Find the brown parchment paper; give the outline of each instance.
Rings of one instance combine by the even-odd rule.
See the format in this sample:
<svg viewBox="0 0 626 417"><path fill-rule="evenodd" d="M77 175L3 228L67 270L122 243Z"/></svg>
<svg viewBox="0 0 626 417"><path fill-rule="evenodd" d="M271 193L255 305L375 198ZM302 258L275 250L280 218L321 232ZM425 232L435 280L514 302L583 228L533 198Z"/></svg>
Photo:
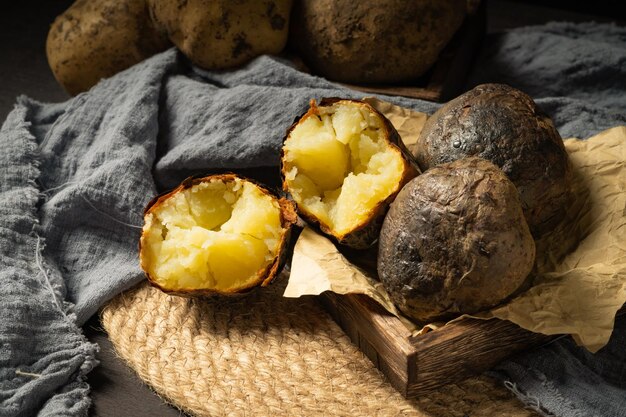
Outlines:
<svg viewBox="0 0 626 417"><path fill-rule="evenodd" d="M613 330L615 315L626 301L626 126L619 126L605 131L585 141L570 138L564 141L572 163L574 173L572 206L567 216L554 232L537 242L537 264L532 287L504 305L473 316L482 319L496 318L508 320L528 330L548 335L569 334L580 345L594 353L607 343ZM283 296L290 297L320 294L325 291L332 291L340 294L357 293L368 295L401 319L412 330L419 334L420 329L399 313L375 275L356 266L340 253L332 242L306 227L295 245L289 281ZM407 145L416 141L428 115L373 99L366 100L389 118ZM433 323L425 328L439 327L444 323Z"/></svg>

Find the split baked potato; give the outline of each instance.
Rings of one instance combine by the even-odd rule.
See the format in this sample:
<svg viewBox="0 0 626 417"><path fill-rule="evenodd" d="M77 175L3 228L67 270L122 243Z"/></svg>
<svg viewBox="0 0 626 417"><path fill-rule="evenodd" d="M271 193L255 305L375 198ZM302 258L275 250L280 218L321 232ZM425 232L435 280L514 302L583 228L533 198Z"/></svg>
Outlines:
<svg viewBox="0 0 626 417"><path fill-rule="evenodd" d="M174 190L155 199L146 209L140 244L140 258L141 266L151 284L165 291L182 295L204 295L219 294L226 295L246 292L258 286L266 286L277 276L285 260L291 230L297 219L293 203L285 199L276 197L263 187L233 174L223 174L187 180Z"/></svg>
<svg viewBox="0 0 626 417"><path fill-rule="evenodd" d="M377 240L382 221L390 203L406 182L418 174L418 170L404 146L396 130L387 119L370 105L362 101L332 98L323 100L318 104L312 101L310 109L294 123L288 131L283 145L281 158L283 182L283 189L289 193L297 204L298 212L306 219L341 244L356 248L368 248Z"/></svg>

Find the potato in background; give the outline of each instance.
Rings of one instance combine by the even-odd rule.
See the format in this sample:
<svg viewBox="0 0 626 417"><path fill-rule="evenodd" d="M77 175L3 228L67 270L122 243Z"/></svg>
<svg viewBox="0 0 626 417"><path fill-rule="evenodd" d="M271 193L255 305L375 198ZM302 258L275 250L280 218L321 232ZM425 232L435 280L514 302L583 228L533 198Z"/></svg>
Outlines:
<svg viewBox="0 0 626 417"><path fill-rule="evenodd" d="M66 11L54 20L47 38L46 49L49 64L57 80L69 94L74 95L89 89L103 78L107 78L171 46L166 36L155 29L149 17L145 0L78 0Z"/></svg>
<svg viewBox="0 0 626 417"><path fill-rule="evenodd" d="M301 56L307 65L317 73L333 80L354 83L396 83L410 80L421 76L434 64L442 50L460 26L464 18L467 5L465 0L416 0L412 1L392 0L366 1L336 0L299 0L294 3L290 33L290 42Z"/></svg>
<svg viewBox="0 0 626 417"><path fill-rule="evenodd" d="M287 41L292 0L188 0L184 1L174 0L148 0L151 16L155 24L169 35L172 42L195 64L206 69L225 69L240 65L261 54L274 54L282 51Z"/></svg>

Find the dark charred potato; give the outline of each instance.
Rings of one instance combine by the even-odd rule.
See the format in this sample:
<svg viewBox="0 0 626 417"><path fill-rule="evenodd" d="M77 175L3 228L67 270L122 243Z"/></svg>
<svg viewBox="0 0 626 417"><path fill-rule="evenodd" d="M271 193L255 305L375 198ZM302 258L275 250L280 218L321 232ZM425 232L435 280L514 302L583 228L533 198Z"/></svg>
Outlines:
<svg viewBox="0 0 626 417"><path fill-rule="evenodd" d="M560 136L549 117L542 113L531 98L524 93L507 85L497 84L484 84L475 88L444 105L428 119L412 151L420 167L424 171L434 166L469 156L478 156L492 162L501 168L518 189L526 219L533 235L537 237L550 230L564 216L569 195L571 176L571 170L567 154Z"/></svg>
<svg viewBox="0 0 626 417"><path fill-rule="evenodd" d="M155 29L149 17L145 0L78 0L67 10L54 20L48 35L46 49L49 64L58 82L72 95L88 90L102 78L107 78L171 46L166 36Z"/></svg>
<svg viewBox="0 0 626 417"><path fill-rule="evenodd" d="M308 66L317 73L333 80L355 83L396 83L414 79L422 75L434 64L442 50L460 26L465 16L466 0L379 0L375 2L343 0L301 0L294 3L290 33L290 41Z"/></svg>
<svg viewBox="0 0 626 417"><path fill-rule="evenodd" d="M234 67L245 63L253 58L262 54L275 54L281 52L287 41L290 13L292 0L188 0L184 1L174 0L147 0L150 7L150 14L157 27L168 33L171 40L194 64L207 69L224 69Z"/></svg>
<svg viewBox="0 0 626 417"><path fill-rule="evenodd" d="M177 188L153 201L145 211L143 231L140 242L140 256L141 266L151 284L165 291L185 295L231 294L244 292L258 286L266 286L275 278L283 264L291 228L297 218L293 203L284 199L278 199L266 190L252 182L229 173L185 181Z"/></svg>
<svg viewBox="0 0 626 417"><path fill-rule="evenodd" d="M337 99L323 99L319 106L313 100L309 110L289 129L283 146L281 159L282 165L283 187L294 199L302 216L340 243L355 248L367 248L375 242L389 204L405 183L417 174L417 168L413 163L396 130L386 118L367 103L361 101Z"/></svg>
<svg viewBox="0 0 626 417"><path fill-rule="evenodd" d="M464 313L474 313L494 306L502 302L524 283L533 266L535 254L535 245L524 218L516 188L500 169L489 162L478 158L467 158L431 169L408 183L397 196L386 217L380 234L378 264L379 277L394 302L404 314L420 322L445 320Z"/></svg>

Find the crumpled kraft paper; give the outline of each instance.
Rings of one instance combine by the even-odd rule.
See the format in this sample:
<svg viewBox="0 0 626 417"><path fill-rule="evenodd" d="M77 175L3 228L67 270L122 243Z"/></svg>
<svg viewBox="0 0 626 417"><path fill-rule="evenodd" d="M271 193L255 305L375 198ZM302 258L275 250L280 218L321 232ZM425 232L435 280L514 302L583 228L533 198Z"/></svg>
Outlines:
<svg viewBox="0 0 626 417"><path fill-rule="evenodd" d="M292 260L288 284L283 295L285 297L295 298L305 295L318 295L325 291L331 291L338 294L357 293L366 295L378 302L388 311L398 317L410 331L417 330L417 326L407 318L401 315L380 282L373 273L367 271L350 262L344 255L340 253L331 241L308 227L305 227L296 243Z"/></svg>
<svg viewBox="0 0 626 417"><path fill-rule="evenodd" d="M537 242L537 267L531 288L500 307L472 316L483 319L496 318L508 320L528 330L549 335L570 334L578 344L594 353L608 342L613 329L615 314L626 301L626 125L605 131L587 140L568 139L564 141L574 170L573 192L574 200L566 218L553 233ZM326 290L340 294L357 293L368 295L401 319L415 334L446 324L434 323L426 326L421 330L409 320L401 316L373 272L358 267L339 252L332 242L306 227L295 246L289 281L283 296L290 297L320 294ZM407 145L416 141L427 115L374 99L366 100L388 117Z"/></svg>
<svg viewBox="0 0 626 417"><path fill-rule="evenodd" d="M605 131L587 140L567 139L565 143L575 174L573 189L575 198L567 219L550 235L537 242L537 274L529 290L486 315L509 320L528 330L546 334L571 334L576 342L594 353L607 343L613 330L615 314L626 303L626 126L619 126Z"/></svg>

